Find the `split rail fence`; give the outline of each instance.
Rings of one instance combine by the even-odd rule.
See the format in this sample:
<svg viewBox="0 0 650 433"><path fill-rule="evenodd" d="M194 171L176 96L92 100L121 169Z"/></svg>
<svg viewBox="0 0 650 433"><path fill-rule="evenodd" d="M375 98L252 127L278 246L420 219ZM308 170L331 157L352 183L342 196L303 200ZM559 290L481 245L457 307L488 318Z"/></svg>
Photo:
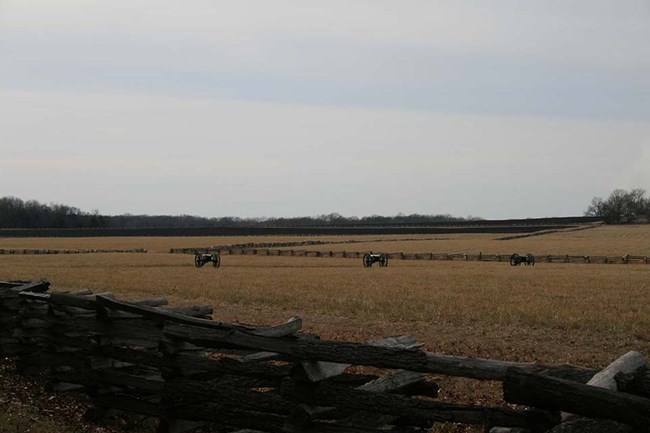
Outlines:
<svg viewBox="0 0 650 433"><path fill-rule="evenodd" d="M477 425L490 432L543 432L568 426L573 415L615 422L620 431L645 431L650 422L650 380L644 355L631 351L602 371L574 366L513 362L439 354L423 351L420 344L406 335L361 343L321 340L317 335L301 332L302 319L295 318L276 326L261 327L210 320L213 310L208 306L169 308L164 297L130 302L118 301L111 293L93 294L88 290L74 293L50 291L48 281L0 283L0 356L14 356L20 373L45 379L53 391L84 392L92 404L92 413L98 418L127 413L159 419L159 432L182 432L205 423L221 431L253 430L272 433L293 432L351 433L427 431L435 423L456 423ZM445 375L503 382L505 402L521 404L517 409L441 402L436 400L438 389L433 376Z"/></svg>
<svg viewBox="0 0 650 433"><path fill-rule="evenodd" d="M0 254L12 254L35 255L67 254L80 254L103 253L147 253L147 249L141 248L135 249L0 249Z"/></svg>
<svg viewBox="0 0 650 433"><path fill-rule="evenodd" d="M297 257L311 257L350 258L361 259L366 251L303 250L297 250L282 248L270 248L261 243L261 246L223 246L170 249L170 253L179 254L189 254L219 252L228 255L292 256ZM392 260L464 261L510 262L510 254L488 254L479 252L474 254L458 253L438 253L428 252L420 253L386 252L387 257ZM650 264L648 256L629 255L619 256L585 255L546 255L536 255L536 263L565 263L620 264Z"/></svg>

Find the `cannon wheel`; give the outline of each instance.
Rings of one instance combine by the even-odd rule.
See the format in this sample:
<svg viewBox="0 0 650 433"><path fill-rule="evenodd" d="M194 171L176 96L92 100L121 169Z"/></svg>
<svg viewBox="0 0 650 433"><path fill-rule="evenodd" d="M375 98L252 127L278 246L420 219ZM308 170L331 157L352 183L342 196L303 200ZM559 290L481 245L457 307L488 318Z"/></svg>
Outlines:
<svg viewBox="0 0 650 433"><path fill-rule="evenodd" d="M383 253L380 255L379 262L380 267L387 267L388 265L388 256L385 254Z"/></svg>
<svg viewBox="0 0 650 433"><path fill-rule="evenodd" d="M534 266L535 262L535 258L532 254L528 253L526 257L526 263Z"/></svg>
<svg viewBox="0 0 650 433"><path fill-rule="evenodd" d="M510 260L510 264L511 266L515 266L520 265L521 261L520 260L520 256L516 253L515 253L511 255Z"/></svg>
<svg viewBox="0 0 650 433"><path fill-rule="evenodd" d="M220 265L220 254L218 253L214 253L216 254L212 254L211 259L212 263L214 268L218 268Z"/></svg>
<svg viewBox="0 0 650 433"><path fill-rule="evenodd" d="M371 267L372 265L373 264L371 255L369 253L365 253L367 254L364 254L362 259L363 261L363 266L366 267Z"/></svg>
<svg viewBox="0 0 650 433"><path fill-rule="evenodd" d="M203 264L202 256L200 253L196 253L195 256L195 266L198 268L202 267L204 263Z"/></svg>

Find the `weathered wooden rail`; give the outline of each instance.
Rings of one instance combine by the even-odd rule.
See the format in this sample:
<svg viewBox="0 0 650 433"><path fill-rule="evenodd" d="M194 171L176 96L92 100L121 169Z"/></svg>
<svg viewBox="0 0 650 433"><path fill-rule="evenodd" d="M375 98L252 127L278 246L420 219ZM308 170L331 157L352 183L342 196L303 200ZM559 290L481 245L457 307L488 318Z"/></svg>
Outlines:
<svg viewBox="0 0 650 433"><path fill-rule="evenodd" d="M357 240L353 239L333 240L305 240L277 242L252 242L236 244L230 244L210 246L192 247L174 248L170 249L170 253L181 254L193 254L197 252L219 252L227 250L256 249L281 248L300 246L325 245L338 244L374 243L418 241L435 240L435 238L400 238L398 239L387 239Z"/></svg>
<svg viewBox="0 0 650 433"><path fill-rule="evenodd" d="M541 236L557 233L563 233L577 231L581 231L595 228L603 226L605 224L602 222L593 222L587 225L567 228L559 229L542 230L534 232L507 236L498 238L495 240L501 240L505 241L524 238L530 237Z"/></svg>
<svg viewBox="0 0 650 433"><path fill-rule="evenodd" d="M104 253L147 253L147 249L142 248L130 249L4 249L0 249L0 254L12 254L35 255L67 254L81 254Z"/></svg>
<svg viewBox="0 0 650 433"><path fill-rule="evenodd" d="M45 378L52 390L86 392L98 418L116 412L158 418L160 432L182 432L201 423L213 423L222 431L249 429L265 432L416 432L444 422L478 425L495 432L544 432L561 423L560 411L612 420L632 426L646 425L650 406L650 380L642 354L634 355L624 368L608 368L605 372L576 366L502 361L423 352L421 345L407 336L393 337L363 343L321 340L318 336L301 332L302 320L297 317L277 326L262 327L211 320L212 310L209 306L170 308L162 298L127 302L116 300L112 294L51 292L47 281L0 282L0 356L15 356L20 373ZM507 401L529 405L520 409L471 405L435 401L439 390L431 375L446 375L504 382ZM550 404L537 395L555 395L565 388L572 396ZM384 372L381 377L363 372L358 366L379 367ZM624 411L592 410L609 405L629 408ZM607 392L591 392L605 380L608 384ZM624 388L627 393L610 389L613 383ZM613 380L615 371L623 373L618 383ZM591 403L581 404L582 395Z"/></svg>
<svg viewBox="0 0 650 433"><path fill-rule="evenodd" d="M227 245L223 246L171 249L170 253L184 254L207 253L217 251L225 255L246 255L275 256L344 258L361 259L367 251L313 250L297 250L285 248L253 247ZM441 261L472 261L495 262L509 262L511 254L469 253L442 253L424 252L416 253L394 252L386 252L387 257L392 260L418 260ZM592 264L650 264L649 256L632 255L614 256L592 255L572 255L544 254L535 256L537 263L569 263Z"/></svg>

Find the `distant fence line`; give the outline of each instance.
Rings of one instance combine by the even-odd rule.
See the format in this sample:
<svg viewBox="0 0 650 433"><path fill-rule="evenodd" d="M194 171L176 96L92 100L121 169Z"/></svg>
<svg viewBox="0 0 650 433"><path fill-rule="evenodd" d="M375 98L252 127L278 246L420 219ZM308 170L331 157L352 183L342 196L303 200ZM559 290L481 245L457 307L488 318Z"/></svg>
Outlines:
<svg viewBox="0 0 650 433"><path fill-rule="evenodd" d="M368 251L337 251L280 249L264 248L231 248L210 247L206 248L181 248L169 250L173 254L187 254L206 253L218 251L222 254L227 255L280 256L303 257L342 258L361 259ZM418 260L441 261L473 261L496 262L509 262L512 254L489 254L480 252L472 254L464 253L438 253L428 252L420 253L384 252L391 260ZM619 264L649 264L648 256L631 255L615 256L593 255L568 255L547 254L535 256L537 263L564 263Z"/></svg>
<svg viewBox="0 0 650 433"><path fill-rule="evenodd" d="M297 246L326 245L335 244L377 243L384 242L396 242L423 241L440 240L435 238L409 238L405 239L368 239L356 240L352 239L340 240L306 240L278 242L254 242L235 244L230 244L210 246L205 246L174 248L170 249L170 253L177 254L193 254L197 252L205 253L237 249L282 248Z"/></svg>
<svg viewBox="0 0 650 433"><path fill-rule="evenodd" d="M228 255L290 256L295 257L322 257L360 259L367 251L302 250L285 249L292 246L371 242L350 240L333 242L313 241L306 241L267 243L254 243L205 247L181 248L170 248L170 254L189 254L219 252ZM426 252L416 253L394 252L385 252L388 258L394 260L464 261L505 262L509 262L511 254L469 253L440 253ZM615 256L595 255L571 255L546 254L535 256L537 263L582 263L605 264L649 264L648 256L632 255ZM147 249L138 248L136 249L0 249L0 255L53 255L107 253L147 253Z"/></svg>
<svg viewBox="0 0 650 433"><path fill-rule="evenodd" d="M149 237L226 236L307 236L354 235L387 235L410 234L446 234L469 233L525 233L543 230L568 228L577 224L582 224L590 222L580 220L560 221L549 223L541 222L534 222L500 223L496 225L492 225L485 222L476 222L469 225L427 225L367 226L309 227L214 227L192 228L155 228L129 229L125 228L81 229L0 229L0 237L7 238L40 237L113 237L119 236L136 237L144 236Z"/></svg>
<svg viewBox="0 0 650 433"><path fill-rule="evenodd" d="M69 254L80 254L103 253L147 253L147 249L141 248L135 249L0 249L0 255L4 254L35 255Z"/></svg>
<svg viewBox="0 0 650 433"><path fill-rule="evenodd" d="M534 232L508 236L494 239L503 241L512 240L530 237L548 235L546 234L561 233L579 231L596 228L601 226L605 223L600 222L596 222L588 225L569 228L557 229L543 230Z"/></svg>
<svg viewBox="0 0 650 433"><path fill-rule="evenodd" d="M363 239L331 240L309 240L278 242L250 242L246 243L209 246L174 248L170 248L170 253L184 254L207 253L221 251L228 251L230 255L233 253L229 251L240 249L258 249L281 248L296 246L363 243L397 242L420 241L424 241L443 240L439 238L409 238L405 239ZM598 227L603 224L598 222L589 225L569 228L564 227L550 230L544 230L528 233L498 238L494 240L509 240L554 233L585 230Z"/></svg>

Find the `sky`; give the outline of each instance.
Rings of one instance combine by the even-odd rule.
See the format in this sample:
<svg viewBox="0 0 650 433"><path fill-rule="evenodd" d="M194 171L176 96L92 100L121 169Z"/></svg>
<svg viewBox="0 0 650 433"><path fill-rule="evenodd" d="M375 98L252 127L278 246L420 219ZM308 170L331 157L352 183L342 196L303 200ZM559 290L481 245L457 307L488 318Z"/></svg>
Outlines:
<svg viewBox="0 0 650 433"><path fill-rule="evenodd" d="M0 195L68 205L105 214L151 214L258 217L307 216L334 213L350 216L412 214L448 214L492 219L582 215L593 196L606 196L614 189L650 188L650 0L531 0L455 1L377 0L175 0L0 0Z"/></svg>

